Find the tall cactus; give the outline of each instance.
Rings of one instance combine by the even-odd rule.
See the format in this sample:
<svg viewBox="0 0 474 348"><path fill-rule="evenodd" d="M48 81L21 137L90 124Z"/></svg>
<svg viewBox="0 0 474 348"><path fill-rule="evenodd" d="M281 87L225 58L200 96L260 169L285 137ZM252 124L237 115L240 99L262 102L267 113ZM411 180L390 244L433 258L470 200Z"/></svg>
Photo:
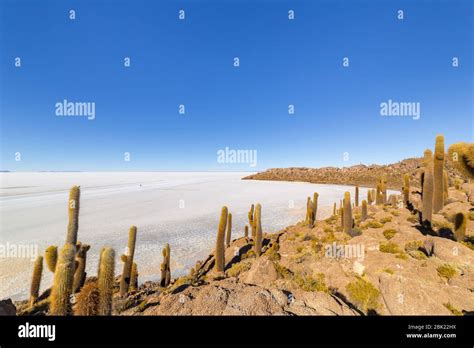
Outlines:
<svg viewBox="0 0 474 348"><path fill-rule="evenodd" d="M444 205L444 180L443 176L444 160L444 138L441 134L436 136L435 151L433 161L433 212L436 213L442 209Z"/></svg>
<svg viewBox="0 0 474 348"><path fill-rule="evenodd" d="M129 231L128 246L128 254L122 256L122 259L125 260L122 275L120 282L120 296L123 297L128 293L130 282L130 278L134 255L135 250L137 230L136 226L132 226Z"/></svg>
<svg viewBox="0 0 474 348"><path fill-rule="evenodd" d="M166 287L170 284L171 278L170 257L171 250L170 249L170 245L166 244L165 248L162 250L163 258L163 262L160 267L161 273L161 279L160 284L162 287Z"/></svg>
<svg viewBox="0 0 474 348"><path fill-rule="evenodd" d="M248 225L245 225L244 232L244 237L247 238L248 238L248 234L249 230Z"/></svg>
<svg viewBox="0 0 474 348"><path fill-rule="evenodd" d="M454 234L456 241L464 241L466 234L467 219L466 214L462 213L457 213L455 216L454 222L455 230Z"/></svg>
<svg viewBox="0 0 474 348"><path fill-rule="evenodd" d="M261 256L263 238L262 234L261 217L261 205L257 203L255 211L256 228L255 247L255 252L257 256Z"/></svg>
<svg viewBox="0 0 474 348"><path fill-rule="evenodd" d="M319 195L316 191L313 195L313 202L312 200L313 208L312 206L313 214L313 226L316 222L317 217L318 203L318 199Z"/></svg>
<svg viewBox="0 0 474 348"><path fill-rule="evenodd" d="M368 213L367 208L367 202L366 200L362 200L361 211L361 222L365 221L367 218Z"/></svg>
<svg viewBox="0 0 474 348"><path fill-rule="evenodd" d="M68 315L71 310L70 298L72 293L73 278L74 274L75 252L75 246L71 244L66 244L60 251L56 268L50 296L50 314L61 316Z"/></svg>
<svg viewBox="0 0 474 348"><path fill-rule="evenodd" d="M77 241L77 236L79 224L80 195L80 186L73 186L70 191L69 199L68 204L68 227L67 232L66 243L69 244L76 245Z"/></svg>
<svg viewBox="0 0 474 348"><path fill-rule="evenodd" d="M314 213L313 206L314 208L313 201L312 203L310 196L309 198L308 196L307 201L306 221L308 227L313 228L314 226Z"/></svg>
<svg viewBox="0 0 474 348"><path fill-rule="evenodd" d="M232 215L230 212L228 215L227 221L227 225L226 242L226 247L230 247L231 240L232 226Z"/></svg>
<svg viewBox="0 0 474 348"><path fill-rule="evenodd" d="M431 223L433 210L433 180L434 182L433 173L433 161L430 160L425 162L423 185L422 208L422 223L428 226L426 227L431 227ZM428 149L425 153L425 157L432 157L432 152Z"/></svg>
<svg viewBox="0 0 474 348"><path fill-rule="evenodd" d="M331 215L336 215L336 204L334 201L333 210L333 214Z"/></svg>
<svg viewBox="0 0 474 348"><path fill-rule="evenodd" d="M42 275L43 267L43 258L42 256L38 256L35 261L32 276L31 284L30 289L30 293L29 306L32 307L36 302L39 296L39 292Z"/></svg>
<svg viewBox="0 0 474 348"><path fill-rule="evenodd" d="M73 286L73 293L78 292L83 285L84 285L87 273L85 271L86 268L87 252L90 248L90 245L79 243L76 246L76 256L75 258L76 262L76 266L74 275Z"/></svg>
<svg viewBox="0 0 474 348"><path fill-rule="evenodd" d="M134 262L132 266L131 275L130 287L130 291L136 291L138 288L138 267L136 263Z"/></svg>
<svg viewBox="0 0 474 348"><path fill-rule="evenodd" d="M359 205L359 188L358 184L355 188L355 202L354 202L356 207L360 206Z"/></svg>
<svg viewBox="0 0 474 348"><path fill-rule="evenodd" d="M111 248L104 248L101 253L101 257L99 269L99 273L98 280L97 284L99 289L99 306L98 311L99 315L111 315L112 311L112 298L114 285L115 273L115 251Z"/></svg>
<svg viewBox="0 0 474 348"><path fill-rule="evenodd" d="M409 206L410 198L410 183L409 176L408 174L404 174L403 177L403 187L402 187L404 206L407 207Z"/></svg>
<svg viewBox="0 0 474 348"><path fill-rule="evenodd" d="M346 234L351 234L352 230L353 220L352 214L352 210L350 194L349 192L345 192L344 196L344 200L343 217L344 215L343 222L344 220L343 227L343 232L348 233Z"/></svg>
<svg viewBox="0 0 474 348"><path fill-rule="evenodd" d="M375 204L378 205L382 205L384 203L383 200L383 191L381 182L379 182L378 184L377 182L376 191Z"/></svg>
<svg viewBox="0 0 474 348"><path fill-rule="evenodd" d="M374 200L372 196L372 191L370 188L367 192L367 201L368 205L371 205L372 204Z"/></svg>
<svg viewBox="0 0 474 348"><path fill-rule="evenodd" d="M58 254L58 250L57 246L49 246L45 251L45 261L47 266L50 271L54 273L56 268Z"/></svg>
<svg viewBox="0 0 474 348"><path fill-rule="evenodd" d="M226 206L222 207L220 219L218 229L216 242L215 255L215 272L220 275L224 273L225 259L225 246L224 244L226 225L227 224L228 210ZM253 204L249 213L249 221L253 224L254 207ZM250 218L251 214L252 218Z"/></svg>
<svg viewBox="0 0 474 348"><path fill-rule="evenodd" d="M252 233L251 234L252 239L256 238L255 237L255 231L254 214L254 204L252 204L249 212L248 213L248 217L249 223L251 230Z"/></svg>
<svg viewBox="0 0 474 348"><path fill-rule="evenodd" d="M443 173L443 199L444 203L446 203L448 199L449 180L448 174L446 170L444 170Z"/></svg>

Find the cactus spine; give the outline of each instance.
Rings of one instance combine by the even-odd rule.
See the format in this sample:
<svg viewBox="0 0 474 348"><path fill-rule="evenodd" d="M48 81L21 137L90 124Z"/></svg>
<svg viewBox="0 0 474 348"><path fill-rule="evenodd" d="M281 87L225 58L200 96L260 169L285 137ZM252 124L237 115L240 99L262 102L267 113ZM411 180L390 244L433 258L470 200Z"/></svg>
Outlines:
<svg viewBox="0 0 474 348"><path fill-rule="evenodd" d="M90 246L86 244L83 244L79 242L76 247L76 265L73 283L73 293L78 292L85 282L87 272L86 274L85 270L86 266L87 252L90 248Z"/></svg>
<svg viewBox="0 0 474 348"><path fill-rule="evenodd" d="M355 188L355 206L358 207L359 205L359 188L358 184Z"/></svg>
<svg viewBox="0 0 474 348"><path fill-rule="evenodd" d="M72 293L73 278L74 274L75 252L75 246L71 244L66 244L60 251L56 268L50 296L50 313L53 315L63 316L69 314L71 309L70 304L70 297Z"/></svg>
<svg viewBox="0 0 474 348"><path fill-rule="evenodd" d="M436 213L443 208L444 204L444 190L443 186L444 182L443 172L444 164L444 137L441 135L436 136L434 159L433 157L433 212Z"/></svg>
<svg viewBox="0 0 474 348"><path fill-rule="evenodd" d="M31 283L30 292L29 306L32 307L36 302L39 296L39 292L42 274L43 268L43 258L42 256L38 256L35 261L33 271Z"/></svg>
<svg viewBox="0 0 474 348"><path fill-rule="evenodd" d="M232 215L230 212L228 215L227 221L227 225L226 242L226 247L230 247L231 240L232 224Z"/></svg>
<svg viewBox="0 0 474 348"><path fill-rule="evenodd" d="M68 206L68 227L67 232L66 243L76 245L77 241L77 236L79 223L78 219L79 215L80 201L80 186L73 186L70 191Z"/></svg>
<svg viewBox="0 0 474 348"><path fill-rule="evenodd" d="M57 249L58 249L57 246L49 246L45 251L45 261L47 266L50 271L54 273L56 267L58 254Z"/></svg>
<svg viewBox="0 0 474 348"><path fill-rule="evenodd" d="M423 185L422 208L422 224L426 224L428 228L431 227L431 223L433 210L433 180L434 182L433 173L433 162L430 160L425 163L423 179ZM425 150L425 158L429 157L430 159L432 156L431 150Z"/></svg>
<svg viewBox="0 0 474 348"><path fill-rule="evenodd" d="M170 258L170 247L167 243L165 247L162 251L163 257L163 263L162 263L160 268L161 272L161 280L160 285L163 287L167 287L170 283L171 279Z"/></svg>
<svg viewBox="0 0 474 348"><path fill-rule="evenodd" d="M101 257L99 269L99 273L97 285L99 289L99 298L98 315L111 315L112 311L112 298L114 285L115 271L115 251L111 248L104 248L101 253Z"/></svg>
<svg viewBox="0 0 474 348"><path fill-rule="evenodd" d="M262 237L261 214L261 205L257 203L255 211L256 228L255 247L255 252L257 256L260 256L261 254L263 238Z"/></svg>
<svg viewBox="0 0 474 348"><path fill-rule="evenodd" d="M349 192L345 192L344 197L343 218L343 231L349 235L352 231L352 226L353 222L352 211L351 201L350 194Z"/></svg>
<svg viewBox="0 0 474 348"><path fill-rule="evenodd" d="M366 200L362 200L361 211L361 222L365 221L367 218L368 213L367 210L367 202Z"/></svg>
<svg viewBox="0 0 474 348"><path fill-rule="evenodd" d="M132 226L129 231L128 248L128 254L122 256L122 259L125 260L122 275L120 282L120 296L124 297L127 293L129 289L130 282L130 278L134 255L136 242L137 228L134 226Z"/></svg>
<svg viewBox="0 0 474 348"><path fill-rule="evenodd" d="M221 214L218 229L216 242L215 255L215 270L218 275L223 274L224 270L225 262L224 257L225 259L224 253L225 249L224 240L228 214L228 210L226 206L224 206L221 211ZM253 204L249 213L249 220L253 225L254 207Z"/></svg>

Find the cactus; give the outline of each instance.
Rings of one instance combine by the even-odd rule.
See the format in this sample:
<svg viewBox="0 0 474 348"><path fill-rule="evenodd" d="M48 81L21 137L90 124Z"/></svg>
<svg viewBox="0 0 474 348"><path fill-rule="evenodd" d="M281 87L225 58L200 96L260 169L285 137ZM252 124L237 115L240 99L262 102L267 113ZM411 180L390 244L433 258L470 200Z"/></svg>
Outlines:
<svg viewBox="0 0 474 348"><path fill-rule="evenodd" d="M244 237L247 238L248 238L248 232L249 228L248 230L248 225L245 225L244 232Z"/></svg>
<svg viewBox="0 0 474 348"><path fill-rule="evenodd" d="M444 182L443 174L444 162L444 137L441 135L436 136L435 151L433 159L433 212L436 213L443 208L444 204L444 190L443 186Z"/></svg>
<svg viewBox="0 0 474 348"><path fill-rule="evenodd" d="M466 234L467 219L466 214L462 213L458 213L455 215L454 222L455 229L454 236L456 240L457 241L464 241Z"/></svg>
<svg viewBox="0 0 474 348"><path fill-rule="evenodd" d="M467 178L474 178L474 143L468 143L460 142L451 145L448 150L449 157L456 168L464 174Z"/></svg>
<svg viewBox="0 0 474 348"><path fill-rule="evenodd" d="M427 161L425 165L424 172L423 186L422 207L422 224L424 224L428 227L431 227L431 223L433 210L433 161ZM425 157L427 156L431 157L432 155L431 151L427 150L425 153Z"/></svg>
<svg viewBox="0 0 474 348"><path fill-rule="evenodd" d="M226 247L230 247L231 240L232 224L232 215L230 212L228 215L227 221L227 225L226 242Z"/></svg>
<svg viewBox="0 0 474 348"><path fill-rule="evenodd" d="M29 306L32 307L36 302L39 296L39 292L42 274L43 268L43 258L42 256L38 256L35 261L33 271L31 283L30 292Z"/></svg>
<svg viewBox="0 0 474 348"><path fill-rule="evenodd" d="M126 256L125 260L122 275L120 282L120 296L124 297L127 293L129 289L130 282L130 278L134 255L136 242L137 228L134 226L132 226L129 231L128 248L128 254L124 256Z"/></svg>
<svg viewBox="0 0 474 348"><path fill-rule="evenodd" d="M341 206L340 211L341 223L341 227L344 227L344 208L342 207Z"/></svg>
<svg viewBox="0 0 474 348"><path fill-rule="evenodd" d="M61 316L68 315L71 310L70 299L72 292L73 278L74 274L75 254L75 246L71 244L66 244L60 251L56 268L50 296L50 314Z"/></svg>
<svg viewBox="0 0 474 348"><path fill-rule="evenodd" d="M170 283L171 279L170 258L170 247L167 243L165 247L162 251L163 257L163 262L160 267L161 273L161 278L160 285L163 287L167 287Z"/></svg>
<svg viewBox="0 0 474 348"><path fill-rule="evenodd" d="M389 201L388 199L390 205L395 208L397 207L397 196L393 194L392 193L389 197Z"/></svg>
<svg viewBox="0 0 474 348"><path fill-rule="evenodd" d="M367 204L370 205L372 204L374 200L372 196L372 191L370 188L367 192Z"/></svg>
<svg viewBox="0 0 474 348"><path fill-rule="evenodd" d="M134 262L132 266L131 275L130 288L129 286L130 291L136 291L138 288L138 268L136 263Z"/></svg>
<svg viewBox="0 0 474 348"><path fill-rule="evenodd" d="M443 195L443 199L444 203L446 203L448 199L449 185L449 179L448 174L446 170L444 170L443 173L443 190L444 188Z"/></svg>
<svg viewBox="0 0 474 348"><path fill-rule="evenodd" d="M49 246L45 251L45 261L47 266L50 271L54 273L56 267L58 254L57 249L58 249L57 246Z"/></svg>
<svg viewBox="0 0 474 348"><path fill-rule="evenodd" d="M349 192L345 192L344 197L343 219L343 231L348 234L351 234L352 230L353 220L352 214L352 210L350 194Z"/></svg>
<svg viewBox="0 0 474 348"><path fill-rule="evenodd" d="M74 306L74 314L80 316L94 316L98 315L99 300L100 298L99 290L96 282L88 282L81 290L76 297L76 302Z"/></svg>
<svg viewBox="0 0 474 348"><path fill-rule="evenodd" d="M312 207L313 213L313 226L316 222L317 215L318 203L318 197L319 195L316 191L313 195Z"/></svg>
<svg viewBox="0 0 474 348"><path fill-rule="evenodd" d="M402 187L404 206L407 207L409 206L410 198L410 185L409 176L408 174L404 174L403 177L403 187Z"/></svg>
<svg viewBox="0 0 474 348"><path fill-rule="evenodd" d="M86 244L83 244L79 242L76 246L76 256L75 258L77 266L75 269L73 284L73 293L77 293L84 284L86 278L86 274L85 270L86 266L87 252L90 248L90 246Z"/></svg>
<svg viewBox="0 0 474 348"><path fill-rule="evenodd" d="M355 188L355 203L354 201L355 207L357 207L359 206L359 187L358 184Z"/></svg>
<svg viewBox="0 0 474 348"><path fill-rule="evenodd" d="M383 196L382 189L382 185L379 181L376 186L376 192L375 203L376 205L380 205L383 204Z"/></svg>
<svg viewBox="0 0 474 348"><path fill-rule="evenodd" d="M115 251L111 248L104 248L101 253L99 271L100 269L98 278L97 285L99 289L99 296L98 315L111 315L112 311L112 298L115 279Z"/></svg>
<svg viewBox="0 0 474 348"><path fill-rule="evenodd" d="M252 204L249 213L248 211L248 216L249 224L251 228L252 233L251 235L253 240L255 237L255 232L254 215L254 204Z"/></svg>
<svg viewBox="0 0 474 348"><path fill-rule="evenodd" d="M307 199L306 222L309 228L313 228L314 226L314 214L313 207L314 207L313 203L310 198L309 196Z"/></svg>
<svg viewBox="0 0 474 348"><path fill-rule="evenodd" d="M333 214L331 215L336 215L336 204L334 201L333 210Z"/></svg>
<svg viewBox="0 0 474 348"><path fill-rule="evenodd" d="M215 270L217 274L221 275L224 271L225 261L224 257L225 257L224 253L225 249L224 240L228 214L228 210L226 206L224 206L221 211L221 214L218 229L216 242L215 255ZM249 213L249 219L250 223L253 224L254 214L254 207L253 204ZM252 218L250 218L251 214Z"/></svg>
<svg viewBox="0 0 474 348"><path fill-rule="evenodd" d="M365 200L362 201L361 210L361 222L365 221L367 218L368 213L367 210L367 201Z"/></svg>
<svg viewBox="0 0 474 348"><path fill-rule="evenodd" d="M69 244L76 245L77 241L77 236L79 223L78 219L79 215L80 201L80 186L73 186L70 191L69 199L68 204L68 227L67 232L66 243Z"/></svg>
<svg viewBox="0 0 474 348"><path fill-rule="evenodd" d="M261 254L263 238L262 236L261 215L261 206L262 205L258 204L256 205L255 214L256 231L255 244L255 252L257 256L260 256Z"/></svg>

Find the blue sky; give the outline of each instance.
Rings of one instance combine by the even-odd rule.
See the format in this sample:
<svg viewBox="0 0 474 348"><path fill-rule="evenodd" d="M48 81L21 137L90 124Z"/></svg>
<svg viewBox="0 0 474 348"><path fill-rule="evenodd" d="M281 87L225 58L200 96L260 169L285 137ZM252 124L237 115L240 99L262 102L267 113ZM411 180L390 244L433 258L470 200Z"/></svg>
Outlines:
<svg viewBox="0 0 474 348"><path fill-rule="evenodd" d="M0 0L0 23L1 169L16 171L53 170L127 171L139 170L260 170L272 167L305 166L345 166L360 163L391 163L407 157L420 156L425 148L433 147L436 133L444 133L447 145L457 141L473 141L473 2L469 0L421 1L271 1L267 0L213 1L44 1ZM421 112L419 121L408 117L381 117L379 104L389 99L402 102L420 102ZM94 121L83 117L59 117L55 115L55 104L65 99L75 102L95 102L96 112ZM217 162L217 151L226 148L257 150L258 165L253 169L246 164L222 164ZM350 67L342 67L342 57L350 57ZM295 104L295 115L288 115L288 104ZM131 57L131 67L123 67L124 57ZM186 115L177 113L180 103L186 106ZM178 20L179 9L185 10L186 20ZM233 67L233 57L240 57L240 68ZM452 68L452 57L459 57L459 67ZM76 20L69 20L70 9L76 10ZM295 20L288 20L289 9L295 10ZM404 20L397 20L398 9L404 10ZM15 67L15 57L21 57L21 68ZM124 152L130 152L131 162L124 161ZM15 152L21 153L21 161L15 161ZM342 160L344 152L349 153L349 161Z"/></svg>

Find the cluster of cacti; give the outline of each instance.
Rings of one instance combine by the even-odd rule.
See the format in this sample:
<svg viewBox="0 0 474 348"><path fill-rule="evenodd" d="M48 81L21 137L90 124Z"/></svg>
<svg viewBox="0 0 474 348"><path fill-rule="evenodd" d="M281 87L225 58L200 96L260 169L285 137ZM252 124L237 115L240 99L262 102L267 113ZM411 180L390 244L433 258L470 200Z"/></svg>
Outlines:
<svg viewBox="0 0 474 348"><path fill-rule="evenodd" d="M255 219L256 229L255 244L254 246L256 255L259 256L261 255L263 239L262 229L261 222L261 205L257 203L255 210Z"/></svg>
<svg viewBox="0 0 474 348"><path fill-rule="evenodd" d="M83 285L84 285L87 273L85 272L86 266L87 252L90 248L90 246L86 244L83 244L79 242L76 246L75 269L73 284L73 294L79 291Z"/></svg>
<svg viewBox="0 0 474 348"><path fill-rule="evenodd" d="M469 178L474 178L474 143L468 143L460 142L451 145L448 150L449 157L452 162L456 168Z"/></svg>
<svg viewBox="0 0 474 348"><path fill-rule="evenodd" d="M170 284L171 278L170 257L170 252L171 252L169 244L166 244L165 248L163 248L162 253L163 257L163 261L160 267L161 273L161 277L160 284L162 287L166 287Z"/></svg>
<svg viewBox="0 0 474 348"><path fill-rule="evenodd" d="M365 221L367 218L368 214L367 201L365 200L362 201L361 210L361 222Z"/></svg>
<svg viewBox="0 0 474 348"><path fill-rule="evenodd" d="M58 259L55 270L53 283L50 296L50 314L55 315L67 315L71 312L70 299L72 293L72 289L74 273L75 253L75 246L71 244L65 244L59 253Z"/></svg>
<svg viewBox="0 0 474 348"><path fill-rule="evenodd" d="M433 212L436 213L442 209L444 205L444 198L445 192L443 187L444 185L444 137L441 135L436 136L435 149L433 160Z"/></svg>
<svg viewBox="0 0 474 348"><path fill-rule="evenodd" d="M433 210L433 180L434 182L433 173L433 167L432 154L431 150L425 150L424 157L426 161L424 163L423 179L422 198L422 203L421 222L428 227L431 227L431 223Z"/></svg>
<svg viewBox="0 0 474 348"><path fill-rule="evenodd" d="M403 197L403 202L405 207L408 207L410 203L410 181L409 176L408 174L404 174L403 179L403 185L402 189Z"/></svg>
<svg viewBox="0 0 474 348"><path fill-rule="evenodd" d="M124 263L123 271L120 282L120 296L124 297L128 293L130 284L130 279L135 249L136 241L137 230L136 226L132 226L129 231L128 246L127 253L121 256L121 258ZM100 256L103 257L103 255Z"/></svg>
<svg viewBox="0 0 474 348"><path fill-rule="evenodd" d="M343 217L343 232L348 233L346 234L351 234L353 225L353 221L352 210L350 194L349 192L345 192L344 196Z"/></svg>
<svg viewBox="0 0 474 348"><path fill-rule="evenodd" d="M230 213L228 213L227 223L226 242L226 247L230 247L231 240L232 224L232 214Z"/></svg>
<svg viewBox="0 0 474 348"><path fill-rule="evenodd" d="M221 211L220 221L218 227L216 243L215 252L215 272L219 275L223 275L225 263L225 234L228 214L228 210L226 206L224 206ZM252 227L253 226L254 212L254 207L253 204L249 213L249 221Z"/></svg>
<svg viewBox="0 0 474 348"><path fill-rule="evenodd" d="M32 277L30 289L30 293L29 306L32 307L36 302L39 296L39 292L42 275L43 267L43 257L39 255L36 259L34 264Z"/></svg>
<svg viewBox="0 0 474 348"><path fill-rule="evenodd" d="M49 246L45 251L45 261L47 266L50 271L54 273L56 268L58 254L58 250L57 246Z"/></svg>
<svg viewBox="0 0 474 348"><path fill-rule="evenodd" d="M465 239L466 235L467 218L466 214L462 213L458 213L455 215L454 222L454 227L455 231L454 232L454 236L457 241L462 241Z"/></svg>
<svg viewBox="0 0 474 348"><path fill-rule="evenodd" d="M316 220L318 204L318 193L314 192L312 201L310 197L307 198L307 200L306 221L306 222L310 228L313 228L315 224Z"/></svg>

